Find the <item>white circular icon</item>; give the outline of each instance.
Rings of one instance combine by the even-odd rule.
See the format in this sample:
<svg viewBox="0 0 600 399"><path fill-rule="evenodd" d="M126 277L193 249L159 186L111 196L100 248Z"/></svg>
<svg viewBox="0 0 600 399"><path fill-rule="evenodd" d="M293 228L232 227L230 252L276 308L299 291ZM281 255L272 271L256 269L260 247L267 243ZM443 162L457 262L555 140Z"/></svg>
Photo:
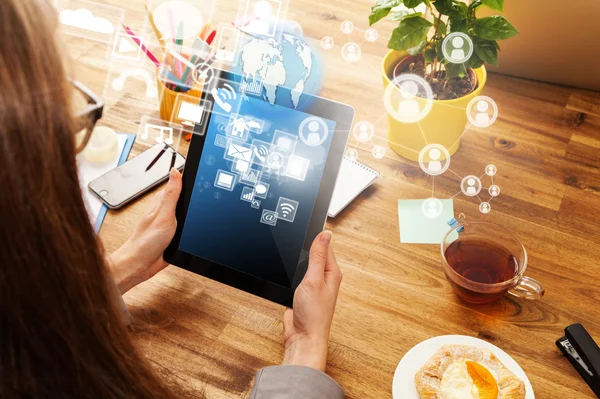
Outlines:
<svg viewBox="0 0 600 399"><path fill-rule="evenodd" d="M277 171L282 168L285 162L285 160L282 154L275 152L271 152L267 157L267 162L266 162L269 169L269 170L273 171Z"/></svg>
<svg viewBox="0 0 600 399"><path fill-rule="evenodd" d="M434 176L443 174L450 166L451 157L447 149L441 145L437 144L430 144L422 149L419 155L419 164L422 170L426 173Z"/></svg>
<svg viewBox="0 0 600 399"><path fill-rule="evenodd" d="M462 179L461 184L461 191L466 195L472 197L476 196L480 193L482 188L482 184L479 178L473 175L469 175Z"/></svg>
<svg viewBox="0 0 600 399"><path fill-rule="evenodd" d="M343 59L348 62L351 63L357 62L361 57L362 51L359 45L353 42L349 42L342 46L341 53Z"/></svg>
<svg viewBox="0 0 600 399"><path fill-rule="evenodd" d="M394 79L387 87L384 96L384 102L386 109L390 115L400 122L407 123L415 123L423 119L431 110L433 103L433 93L431 87L425 79L417 75L411 74L402 74Z"/></svg>
<svg viewBox="0 0 600 399"><path fill-rule="evenodd" d="M442 202L438 199L434 197L431 197L423 201L422 206L422 212L424 216L431 219L435 219L441 215L443 211L443 206Z"/></svg>
<svg viewBox="0 0 600 399"><path fill-rule="evenodd" d="M377 159L381 159L384 158L386 151L386 150L384 147L380 146L375 146L372 151L372 155Z"/></svg>
<svg viewBox="0 0 600 399"><path fill-rule="evenodd" d="M351 148L346 151L346 157L350 159L351 160L355 161L357 160L359 155L357 150L353 148Z"/></svg>
<svg viewBox="0 0 600 399"><path fill-rule="evenodd" d="M306 145L311 146L318 146L322 144L327 139L329 132L325 121L320 118L316 117L309 117L304 120L301 124L299 130L299 134L300 138Z"/></svg>
<svg viewBox="0 0 600 399"><path fill-rule="evenodd" d="M354 26L352 22L350 21L345 21L341 23L341 31L346 34L350 34L353 32L354 28Z"/></svg>
<svg viewBox="0 0 600 399"><path fill-rule="evenodd" d="M497 169L495 165L491 164L487 166L486 165L485 171L486 175L491 176L492 176L496 175L497 171Z"/></svg>
<svg viewBox="0 0 600 399"><path fill-rule="evenodd" d="M474 47L471 39L467 34L460 32L454 32L445 37L442 46L442 51L445 59L449 62L455 64L462 64L468 61L472 55Z"/></svg>
<svg viewBox="0 0 600 399"><path fill-rule="evenodd" d="M197 83L201 83L205 86L207 86L211 83L215 76L214 70L209 64L203 63L196 66L192 73L193 80Z"/></svg>
<svg viewBox="0 0 600 399"><path fill-rule="evenodd" d="M321 43L321 47L326 50L333 48L334 44L334 40L333 38L329 36L326 36L322 38Z"/></svg>
<svg viewBox="0 0 600 399"><path fill-rule="evenodd" d="M479 206L480 213L487 214L491 211L491 204L487 202L482 202Z"/></svg>
<svg viewBox="0 0 600 399"><path fill-rule="evenodd" d="M490 97L484 96L477 96L468 103L467 110L467 115L471 124L477 127L483 128L491 126L496 120L498 116L498 108L495 102Z"/></svg>
<svg viewBox="0 0 600 399"><path fill-rule="evenodd" d="M365 39L369 42L375 42L378 38L378 33L375 29L371 28L370 28L365 31Z"/></svg>
<svg viewBox="0 0 600 399"><path fill-rule="evenodd" d="M488 191L491 197L496 197L500 194L500 190L499 186L495 185L493 185L489 187Z"/></svg>
<svg viewBox="0 0 600 399"><path fill-rule="evenodd" d="M370 122L366 121L360 121L355 124L353 130L353 134L356 140L360 142L368 142L373 138L374 134L374 127Z"/></svg>

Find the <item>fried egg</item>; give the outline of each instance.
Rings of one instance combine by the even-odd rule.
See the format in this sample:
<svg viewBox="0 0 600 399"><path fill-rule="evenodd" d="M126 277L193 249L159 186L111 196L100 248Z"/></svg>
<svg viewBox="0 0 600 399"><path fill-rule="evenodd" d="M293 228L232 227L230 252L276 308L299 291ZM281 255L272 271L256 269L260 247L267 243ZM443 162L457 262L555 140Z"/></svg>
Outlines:
<svg viewBox="0 0 600 399"><path fill-rule="evenodd" d="M498 390L497 375L486 367L478 363L465 359L456 359L447 367L442 376L440 386L440 391L445 399L498 399Z"/></svg>

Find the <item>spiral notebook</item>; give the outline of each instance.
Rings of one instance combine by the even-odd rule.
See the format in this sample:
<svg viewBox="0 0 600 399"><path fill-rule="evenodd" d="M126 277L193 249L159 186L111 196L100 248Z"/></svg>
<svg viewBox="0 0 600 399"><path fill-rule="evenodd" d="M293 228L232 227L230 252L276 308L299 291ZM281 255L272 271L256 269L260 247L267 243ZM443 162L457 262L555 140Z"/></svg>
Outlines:
<svg viewBox="0 0 600 399"><path fill-rule="evenodd" d="M335 217L351 202L361 193L372 184L380 176L379 172L358 161L345 157L344 156L328 212L328 217Z"/></svg>

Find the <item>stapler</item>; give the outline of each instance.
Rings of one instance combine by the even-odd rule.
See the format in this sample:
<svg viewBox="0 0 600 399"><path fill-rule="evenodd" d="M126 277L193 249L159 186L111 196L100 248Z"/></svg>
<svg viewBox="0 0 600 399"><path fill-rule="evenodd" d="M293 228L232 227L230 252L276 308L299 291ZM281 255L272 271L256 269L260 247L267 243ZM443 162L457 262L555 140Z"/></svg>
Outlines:
<svg viewBox="0 0 600 399"><path fill-rule="evenodd" d="M565 328L565 336L557 340L556 344L584 380L590 387L596 396L600 399L600 348L581 324L574 324Z"/></svg>

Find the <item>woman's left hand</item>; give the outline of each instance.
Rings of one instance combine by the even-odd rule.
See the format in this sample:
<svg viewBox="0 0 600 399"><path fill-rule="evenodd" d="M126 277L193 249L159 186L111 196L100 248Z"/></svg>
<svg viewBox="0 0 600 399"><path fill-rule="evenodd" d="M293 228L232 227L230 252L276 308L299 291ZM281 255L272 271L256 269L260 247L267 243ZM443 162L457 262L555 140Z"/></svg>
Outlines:
<svg viewBox="0 0 600 399"><path fill-rule="evenodd" d="M146 213L126 243L108 258L110 268L120 293L123 294L135 286L149 279L169 265L164 261L163 253L173 238L176 231L177 224L175 211L182 187L182 179L179 171L172 168L166 189L157 195L154 203Z"/></svg>

